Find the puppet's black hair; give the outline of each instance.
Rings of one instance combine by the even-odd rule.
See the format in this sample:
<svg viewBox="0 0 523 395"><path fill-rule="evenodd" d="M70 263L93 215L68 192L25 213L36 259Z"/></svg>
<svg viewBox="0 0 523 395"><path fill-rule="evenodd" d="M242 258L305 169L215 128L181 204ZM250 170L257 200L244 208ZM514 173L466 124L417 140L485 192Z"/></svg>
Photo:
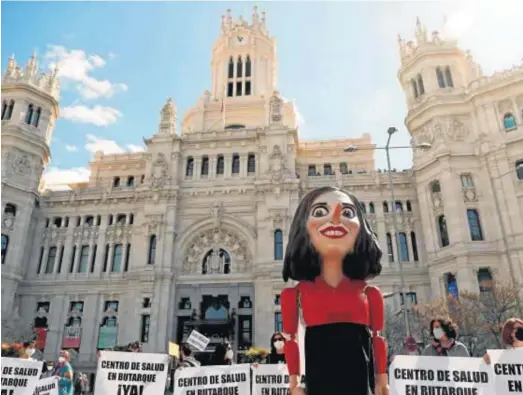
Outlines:
<svg viewBox="0 0 523 395"><path fill-rule="evenodd" d="M348 253L343 260L343 271L346 277L356 280L363 280L375 277L381 273L382 267L380 262L382 255L378 240L372 231L361 209L359 201L353 194L335 187L328 186L314 189L303 197L295 213L289 233L288 241L283 264L283 279L286 283L290 279L297 281L314 281L321 271L321 260L320 256L311 243L307 228L307 223L312 205L318 197L328 192L339 191L350 197L356 208L358 218L360 222L360 229L356 239L353 251Z"/></svg>

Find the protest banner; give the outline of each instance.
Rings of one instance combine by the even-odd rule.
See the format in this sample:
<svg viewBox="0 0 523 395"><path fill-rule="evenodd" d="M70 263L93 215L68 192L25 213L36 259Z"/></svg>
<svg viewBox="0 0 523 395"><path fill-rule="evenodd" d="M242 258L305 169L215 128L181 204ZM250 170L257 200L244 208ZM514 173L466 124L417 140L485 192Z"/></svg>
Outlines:
<svg viewBox="0 0 523 395"><path fill-rule="evenodd" d="M32 395L35 388L39 380L44 362L24 359L1 357L1 395Z"/></svg>
<svg viewBox="0 0 523 395"><path fill-rule="evenodd" d="M288 395L289 389L289 378L287 366L286 364L273 364L271 365L259 365L251 367L253 372L252 379L252 395ZM305 376L302 376L301 381L301 387L305 388Z"/></svg>
<svg viewBox="0 0 523 395"><path fill-rule="evenodd" d="M156 395L164 393L168 372L168 355L164 354L138 353L130 352L100 351L100 355L96 377L95 388L94 395Z"/></svg>
<svg viewBox="0 0 523 395"><path fill-rule="evenodd" d="M405 356L396 356L389 369L390 395L492 395L492 381L489 366L480 358L452 357Z"/></svg>
<svg viewBox="0 0 523 395"><path fill-rule="evenodd" d="M487 351L490 357L490 366L492 370L493 392L497 395L505 395L517 393L523 393L523 348L518 349L500 350L489 350Z"/></svg>
<svg viewBox="0 0 523 395"><path fill-rule="evenodd" d="M53 376L54 377L45 378L41 380L38 381L33 393L33 395L59 395L58 390L58 380Z"/></svg>
<svg viewBox="0 0 523 395"><path fill-rule="evenodd" d="M199 351L204 351L211 340L194 329L190 334L186 342L190 345L195 348Z"/></svg>
<svg viewBox="0 0 523 395"><path fill-rule="evenodd" d="M210 366L178 369L175 374L174 395L250 395L250 364L238 364L240 365Z"/></svg>

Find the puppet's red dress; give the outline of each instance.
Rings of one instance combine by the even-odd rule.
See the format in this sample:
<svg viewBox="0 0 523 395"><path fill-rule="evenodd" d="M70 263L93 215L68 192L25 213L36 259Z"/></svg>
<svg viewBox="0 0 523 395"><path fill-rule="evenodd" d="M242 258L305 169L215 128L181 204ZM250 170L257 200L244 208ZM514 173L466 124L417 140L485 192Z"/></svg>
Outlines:
<svg viewBox="0 0 523 395"><path fill-rule="evenodd" d="M284 289L281 294L281 307L283 323L283 331L288 340L285 343L285 354L290 375L300 375L300 362L299 347L295 337L297 333L299 318L301 312L305 327L305 376L308 395L368 395L374 393L375 383L375 375L385 374L387 370L387 353L385 340L377 334L383 329L384 319L384 306L383 297L378 288L367 285L365 281L344 278L336 288L331 287L319 275L314 282L302 281L295 287Z"/></svg>

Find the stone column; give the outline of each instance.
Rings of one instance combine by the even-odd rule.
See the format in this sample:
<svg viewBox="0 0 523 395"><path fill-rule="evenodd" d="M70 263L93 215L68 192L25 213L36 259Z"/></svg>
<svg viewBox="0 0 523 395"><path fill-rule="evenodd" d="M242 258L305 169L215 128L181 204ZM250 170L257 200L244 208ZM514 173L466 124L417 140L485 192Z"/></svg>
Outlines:
<svg viewBox="0 0 523 395"><path fill-rule="evenodd" d="M80 348L80 353L81 359L87 361L91 359L93 353L96 353L98 332L97 317L98 306L97 306L99 295L88 295L84 301L84 308L82 316L82 336Z"/></svg>
<svg viewBox="0 0 523 395"><path fill-rule="evenodd" d="M270 277L263 276L265 277L258 277L254 283L254 291L255 295L253 303L254 310L253 325L254 330L253 337L253 344L264 347L269 347L270 338L274 331L273 325L274 321L272 284Z"/></svg>
<svg viewBox="0 0 523 395"><path fill-rule="evenodd" d="M49 248L50 248L47 242L46 243L44 247L44 251L42 255L41 266L39 261L40 268L39 275L40 276L44 275L46 274L46 270L49 253Z"/></svg>
<svg viewBox="0 0 523 395"><path fill-rule="evenodd" d="M193 178L194 179L199 180L201 177L201 169L202 157L200 156L194 158Z"/></svg>
<svg viewBox="0 0 523 395"><path fill-rule="evenodd" d="M77 274L79 270L80 261L81 255L81 251L82 245L79 241L75 244L76 248L76 253L74 257L73 272L73 274Z"/></svg>
<svg viewBox="0 0 523 395"><path fill-rule="evenodd" d="M248 156L245 154L241 154L240 157L240 177L242 177L242 178L247 176L247 160Z"/></svg>
<svg viewBox="0 0 523 395"><path fill-rule="evenodd" d="M122 249L121 264L121 268L120 272L122 273L125 272L126 264L127 252L129 247L129 243L125 239L122 243Z"/></svg>
<svg viewBox="0 0 523 395"><path fill-rule="evenodd" d="M232 155L228 154L230 155L224 155L224 178L230 178L232 175Z"/></svg>
<svg viewBox="0 0 523 395"><path fill-rule="evenodd" d="M53 269L53 277L57 277L56 276L58 273L58 269L60 265L60 261L62 260L62 266L63 268L62 246L62 242L60 241L56 244L57 252Z"/></svg>

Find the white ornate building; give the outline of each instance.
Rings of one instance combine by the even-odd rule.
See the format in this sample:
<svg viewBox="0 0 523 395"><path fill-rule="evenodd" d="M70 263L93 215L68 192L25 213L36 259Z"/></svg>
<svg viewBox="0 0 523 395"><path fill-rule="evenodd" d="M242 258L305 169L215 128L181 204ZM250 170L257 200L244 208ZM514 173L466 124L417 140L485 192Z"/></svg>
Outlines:
<svg viewBox="0 0 523 395"><path fill-rule="evenodd" d="M323 185L337 185L355 192L364 203L368 217L378 235L384 251L384 271L375 282L387 293L400 292L398 259L402 260L410 301L431 299L458 290L477 291L481 280L490 276L523 280L523 168L515 169L523 160L523 66L484 77L479 66L452 41L445 41L435 33L430 37L418 22L415 42L400 42L401 64L398 75L408 106L406 123L414 144L430 143L428 151L415 150L412 170L392 173L399 213L399 250L394 242L388 173L374 169L374 150L344 151L347 146L373 147L369 134L348 140L300 141L294 107L277 93L277 63L275 41L268 34L265 17L255 11L251 23L228 15L222 19L222 32L212 50L212 86L183 117L177 130L177 108L170 98L163 107L157 132L146 140L146 152L112 155L97 153L90 164L90 182L72 185L69 191L45 191L40 178L50 158L49 144L58 114L59 84L55 75L38 75L34 56L22 70L11 58L2 81L2 313L17 308L22 316L48 328L44 354L52 359L64 343L80 352L76 363L84 370L94 369L97 349L140 339L146 351L165 351L169 340L178 341L192 326L207 334L232 336L239 352L252 343L265 345L279 323L279 291L285 286L281 279L282 259L290 221L302 194ZM400 304L399 294L392 303Z"/></svg>

